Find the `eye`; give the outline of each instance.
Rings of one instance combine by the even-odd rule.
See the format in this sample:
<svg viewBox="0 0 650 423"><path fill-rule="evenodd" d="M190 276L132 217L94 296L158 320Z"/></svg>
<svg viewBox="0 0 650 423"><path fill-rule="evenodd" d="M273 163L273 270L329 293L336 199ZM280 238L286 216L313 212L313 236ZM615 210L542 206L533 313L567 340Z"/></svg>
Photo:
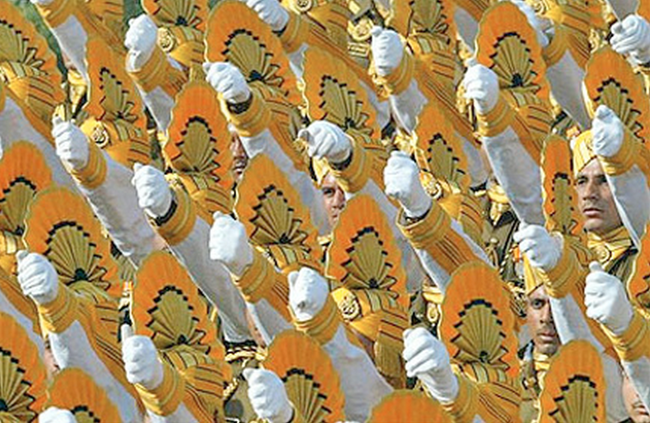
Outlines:
<svg viewBox="0 0 650 423"><path fill-rule="evenodd" d="M546 303L542 300L538 299L533 299L531 302L531 307L534 309L538 310L543 308L545 304Z"/></svg>

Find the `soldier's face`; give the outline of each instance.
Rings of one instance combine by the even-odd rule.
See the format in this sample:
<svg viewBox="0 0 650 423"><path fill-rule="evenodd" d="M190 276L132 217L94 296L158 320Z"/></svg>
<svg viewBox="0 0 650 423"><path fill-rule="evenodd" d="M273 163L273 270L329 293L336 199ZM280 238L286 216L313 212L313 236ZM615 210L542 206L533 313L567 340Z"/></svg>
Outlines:
<svg viewBox="0 0 650 423"><path fill-rule="evenodd" d="M236 180L239 181L248 163L248 157L241 141L237 135L233 133L232 137L231 150L233 156L233 160L232 164L231 169Z"/></svg>
<svg viewBox="0 0 650 423"><path fill-rule="evenodd" d="M579 199L579 207L584 219L584 225L585 229L598 235L602 235L622 225L611 191L603 170L598 160L594 159L585 166L579 173L576 179L576 188Z"/></svg>
<svg viewBox="0 0 650 423"><path fill-rule="evenodd" d="M643 403L640 399L635 389L630 380L626 377L624 377L622 392L625 406L628 413L633 423L650 423L650 413Z"/></svg>
<svg viewBox="0 0 650 423"><path fill-rule="evenodd" d="M560 342L553 319L548 295L547 295L543 286L540 286L528 296L527 305L527 321L529 329L536 351L549 356L555 354L560 344Z"/></svg>
<svg viewBox="0 0 650 423"><path fill-rule="evenodd" d="M323 197L330 225L332 229L338 220L340 214L345 207L346 201L344 192L338 184L334 176L329 172L323 179L321 186L321 190Z"/></svg>

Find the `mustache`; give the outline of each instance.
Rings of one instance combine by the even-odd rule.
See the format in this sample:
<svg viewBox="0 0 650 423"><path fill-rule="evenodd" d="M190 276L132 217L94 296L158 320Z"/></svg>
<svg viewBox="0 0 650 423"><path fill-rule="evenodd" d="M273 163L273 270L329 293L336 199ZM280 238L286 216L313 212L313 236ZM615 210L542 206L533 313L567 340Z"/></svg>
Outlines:
<svg viewBox="0 0 650 423"><path fill-rule="evenodd" d="M600 205L601 202L600 201L588 200L583 200L581 203L582 208L601 208Z"/></svg>
<svg viewBox="0 0 650 423"><path fill-rule="evenodd" d="M544 325L541 325L537 331L537 333L542 333L546 334L557 335L557 331L555 326L553 325L548 324Z"/></svg>

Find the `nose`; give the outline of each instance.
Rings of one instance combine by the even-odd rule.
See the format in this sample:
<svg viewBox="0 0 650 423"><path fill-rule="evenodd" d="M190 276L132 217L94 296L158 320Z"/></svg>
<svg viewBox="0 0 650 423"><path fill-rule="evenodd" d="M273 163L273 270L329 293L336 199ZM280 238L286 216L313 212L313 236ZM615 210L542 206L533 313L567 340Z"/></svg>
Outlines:
<svg viewBox="0 0 650 423"><path fill-rule="evenodd" d="M540 320L545 323L549 323L552 324L553 322L553 318L551 310L550 303L546 303L544 307L542 308L540 316Z"/></svg>
<svg viewBox="0 0 650 423"><path fill-rule="evenodd" d="M337 189L334 196L333 202L333 206L340 209L343 209L346 203L345 195L342 189Z"/></svg>
<svg viewBox="0 0 650 423"><path fill-rule="evenodd" d="M594 199L598 199L599 197L599 192L600 194L599 188L596 183L595 180L590 178L587 182L585 187L584 188L584 196L585 198Z"/></svg>

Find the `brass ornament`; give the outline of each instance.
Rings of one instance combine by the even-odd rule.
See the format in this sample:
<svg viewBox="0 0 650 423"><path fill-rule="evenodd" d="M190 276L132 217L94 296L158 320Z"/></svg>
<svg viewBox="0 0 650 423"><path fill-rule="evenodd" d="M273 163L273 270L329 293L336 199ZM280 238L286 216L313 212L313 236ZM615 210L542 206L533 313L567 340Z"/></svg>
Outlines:
<svg viewBox="0 0 650 423"><path fill-rule="evenodd" d="M90 138L99 148L103 149L111 144L110 136L104 125L98 122L96 126L92 130Z"/></svg>
<svg viewBox="0 0 650 423"><path fill-rule="evenodd" d="M361 307L355 295L351 293L347 293L338 304L339 309L343 317L347 321L351 321L355 320L361 316Z"/></svg>
<svg viewBox="0 0 650 423"><path fill-rule="evenodd" d="M296 10L301 13L305 13L309 11L314 7L314 3L313 0L294 0L293 5L295 9Z"/></svg>
<svg viewBox="0 0 650 423"><path fill-rule="evenodd" d="M157 40L159 46L165 53L169 53L174 50L177 46L178 42L176 36L172 33L168 27L163 27L158 29L158 33Z"/></svg>

